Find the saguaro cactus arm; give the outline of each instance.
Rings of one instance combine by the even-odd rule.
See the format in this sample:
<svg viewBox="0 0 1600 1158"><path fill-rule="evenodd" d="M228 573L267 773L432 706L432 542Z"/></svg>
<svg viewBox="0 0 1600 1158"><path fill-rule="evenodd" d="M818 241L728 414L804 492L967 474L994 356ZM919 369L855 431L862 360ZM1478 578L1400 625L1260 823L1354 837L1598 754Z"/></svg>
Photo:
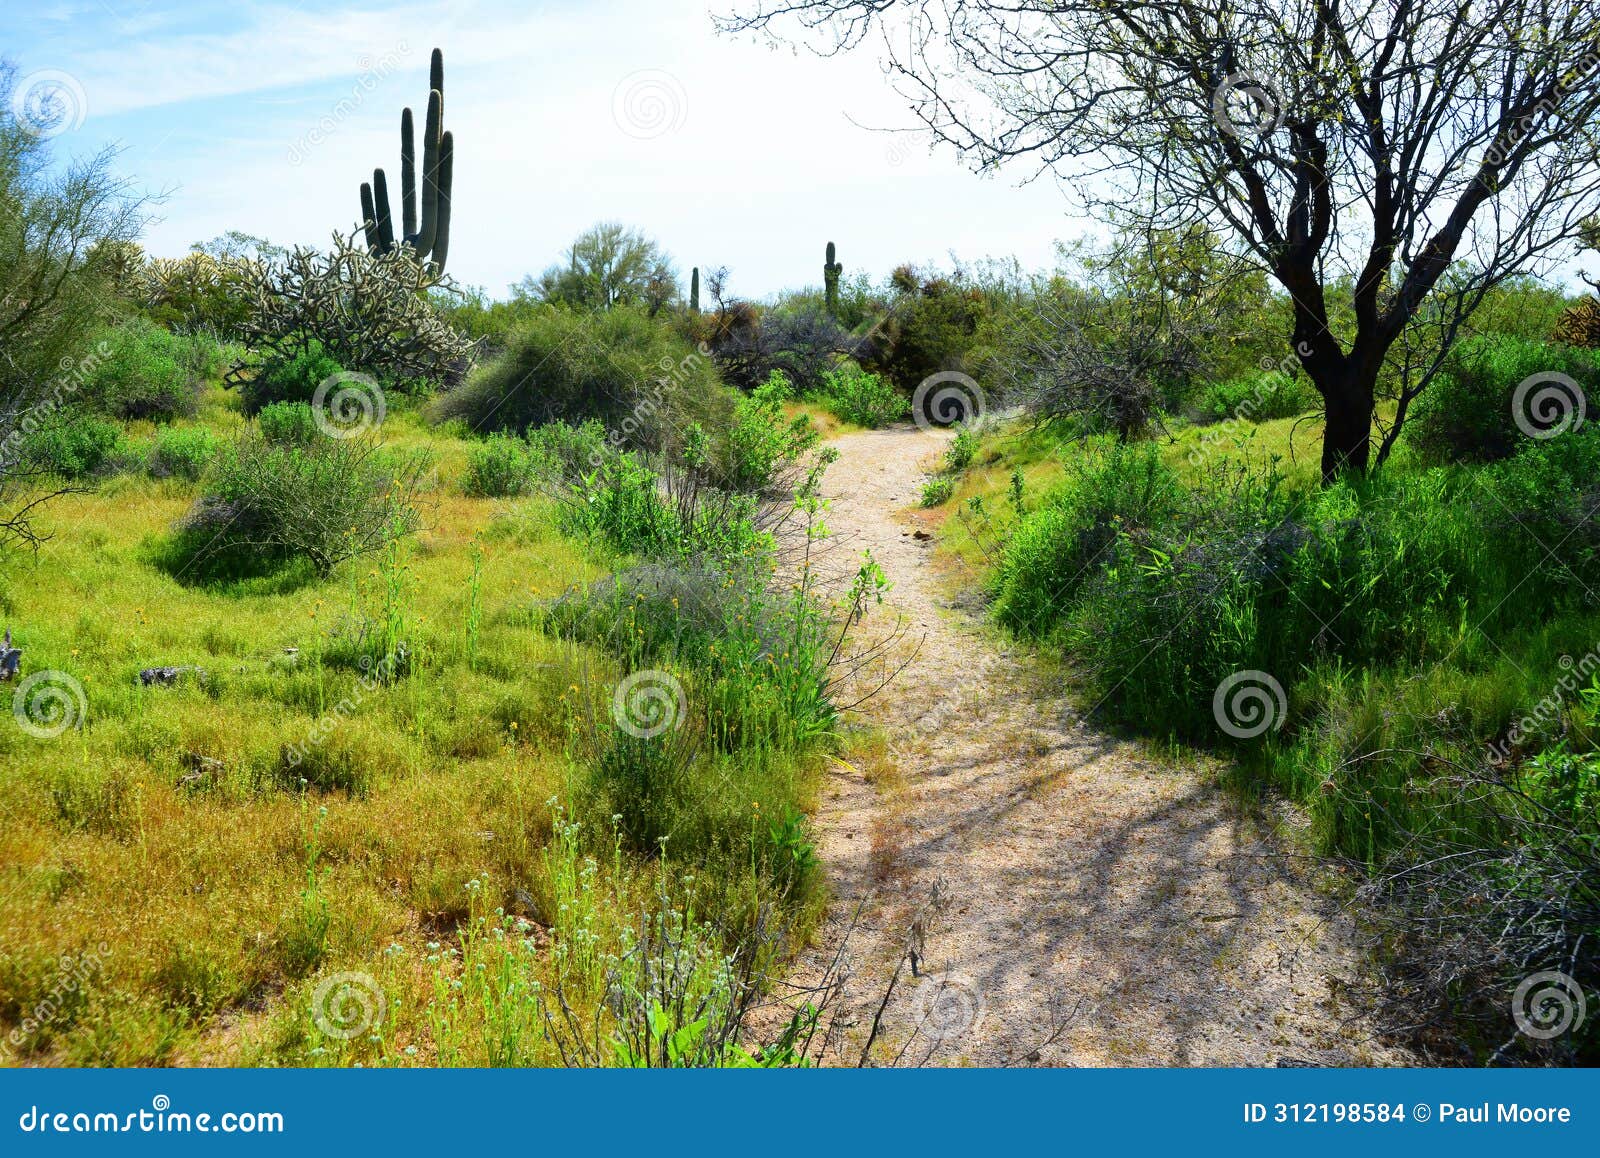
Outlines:
<svg viewBox="0 0 1600 1158"><path fill-rule="evenodd" d="M442 51L434 48L430 63L430 94L424 123L420 220L417 207L418 190L413 115L410 107L403 110L401 121L401 179L402 221L401 240L441 272L447 256L453 169L453 136L443 130L443 72ZM362 222L369 248L373 253L388 253L396 242L385 173L380 169L375 171L372 184L361 185Z"/></svg>

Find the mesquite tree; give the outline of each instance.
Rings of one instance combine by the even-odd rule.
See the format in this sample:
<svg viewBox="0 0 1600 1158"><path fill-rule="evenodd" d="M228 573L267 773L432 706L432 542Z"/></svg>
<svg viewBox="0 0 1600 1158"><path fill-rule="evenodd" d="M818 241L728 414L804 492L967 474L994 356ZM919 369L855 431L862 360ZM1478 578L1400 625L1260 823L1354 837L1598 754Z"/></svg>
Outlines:
<svg viewBox="0 0 1600 1158"><path fill-rule="evenodd" d="M1223 231L1293 299L1293 352L1325 401L1324 478L1368 468L1381 386L1393 400L1395 418L1378 426L1380 463L1394 444L1411 401L1425 388L1467 316L1487 290L1517 272L1540 272L1568 254L1583 218L1600 206L1594 119L1600 108L1600 0L977 0L754 0L754 9L719 20L722 30L779 34L798 27L822 52L843 52L880 33L888 68L924 126L984 171L1019 159L1058 172L1091 208L1140 214L1151 228L1179 228L1200 220ZM1330 297L1341 278L1352 298L1354 335L1330 330ZM1400 371L1380 378L1391 355L1410 347L1417 325L1429 329L1429 358L1402 357Z"/></svg>

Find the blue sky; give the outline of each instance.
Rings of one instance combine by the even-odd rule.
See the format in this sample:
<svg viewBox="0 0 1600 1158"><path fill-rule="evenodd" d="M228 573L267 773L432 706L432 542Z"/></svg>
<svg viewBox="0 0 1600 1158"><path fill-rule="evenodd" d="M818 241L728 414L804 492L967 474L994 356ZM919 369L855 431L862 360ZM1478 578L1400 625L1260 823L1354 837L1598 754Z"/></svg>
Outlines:
<svg viewBox="0 0 1600 1158"><path fill-rule="evenodd" d="M399 110L425 107L428 54L436 44L446 53L446 120L457 146L450 268L458 279L502 297L511 282L552 262L575 233L600 220L619 219L654 234L682 267L727 265L736 293L753 296L820 281L823 245L834 239L848 273L866 268L876 279L900 262L1016 256L1029 268L1052 265L1053 243L1085 232L1062 191L1049 178L1023 185L1024 172L981 180L916 135L871 131L913 123L869 53L829 60L714 35L705 0L510 3L490 0L427 4L158 3L139 0L46 0L38 5L10 4L0 20L0 50L16 64L22 84L42 71L66 75L81 97L81 123L54 142L66 154L120 144L119 167L145 188L169 193L145 239L148 251L168 256L233 227L284 243L317 243L358 221L358 184L382 165L397 183Z"/></svg>

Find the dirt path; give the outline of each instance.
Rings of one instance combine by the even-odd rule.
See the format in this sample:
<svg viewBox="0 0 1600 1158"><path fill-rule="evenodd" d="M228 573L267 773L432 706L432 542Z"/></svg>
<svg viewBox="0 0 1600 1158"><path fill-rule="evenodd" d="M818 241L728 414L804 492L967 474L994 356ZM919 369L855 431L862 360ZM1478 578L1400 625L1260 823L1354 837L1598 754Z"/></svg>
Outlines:
<svg viewBox="0 0 1600 1158"><path fill-rule="evenodd" d="M944 435L899 428L839 437L840 459L827 473L830 564L841 574L868 548L895 586L865 627L881 631L899 615L908 627L898 653L916 655L890 688L864 706L860 715L882 728L886 746L832 769L817 818L817 843L833 889L828 919L799 973L812 977L835 952L859 910L846 950L851 976L826 1057L831 1064L856 1064L891 976L912 945L919 974L902 967L872 1049L873 1064L1082 1065L1370 1064L1406 1060L1372 1042L1340 1000L1340 979L1354 974L1355 959L1316 891L1291 876L1260 824L1192 770L1174 770L1079 718L1059 682L1008 650L972 609L952 606L951 594L973 587L959 573L940 574L927 533L936 516L916 508L921 484L943 445Z"/></svg>

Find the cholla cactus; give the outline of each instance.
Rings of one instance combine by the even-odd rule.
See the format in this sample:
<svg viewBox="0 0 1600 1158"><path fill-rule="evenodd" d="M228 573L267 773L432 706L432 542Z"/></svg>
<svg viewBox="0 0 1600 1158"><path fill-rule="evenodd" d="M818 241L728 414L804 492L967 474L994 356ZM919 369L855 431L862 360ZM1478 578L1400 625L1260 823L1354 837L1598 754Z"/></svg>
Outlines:
<svg viewBox="0 0 1600 1158"><path fill-rule="evenodd" d="M243 338L257 356L295 356L317 341L327 355L345 369L374 374L387 382L446 381L462 373L476 357L477 344L445 322L424 291L439 285L440 274L405 245L374 253L357 246L354 235L334 235L332 249L326 253L298 246L279 261L250 263L243 291L249 306ZM230 370L228 384L238 385L249 375L247 362Z"/></svg>
<svg viewBox="0 0 1600 1158"><path fill-rule="evenodd" d="M430 61L430 90L424 126L421 216L418 220L413 116L410 107L403 109L401 121L401 162L402 242L436 271L444 271L448 248L453 180L453 135L442 129L443 101L443 68L441 51L435 48ZM370 252L384 255L396 247L386 175L382 168L374 170L372 184L362 183L360 190L363 227Z"/></svg>

